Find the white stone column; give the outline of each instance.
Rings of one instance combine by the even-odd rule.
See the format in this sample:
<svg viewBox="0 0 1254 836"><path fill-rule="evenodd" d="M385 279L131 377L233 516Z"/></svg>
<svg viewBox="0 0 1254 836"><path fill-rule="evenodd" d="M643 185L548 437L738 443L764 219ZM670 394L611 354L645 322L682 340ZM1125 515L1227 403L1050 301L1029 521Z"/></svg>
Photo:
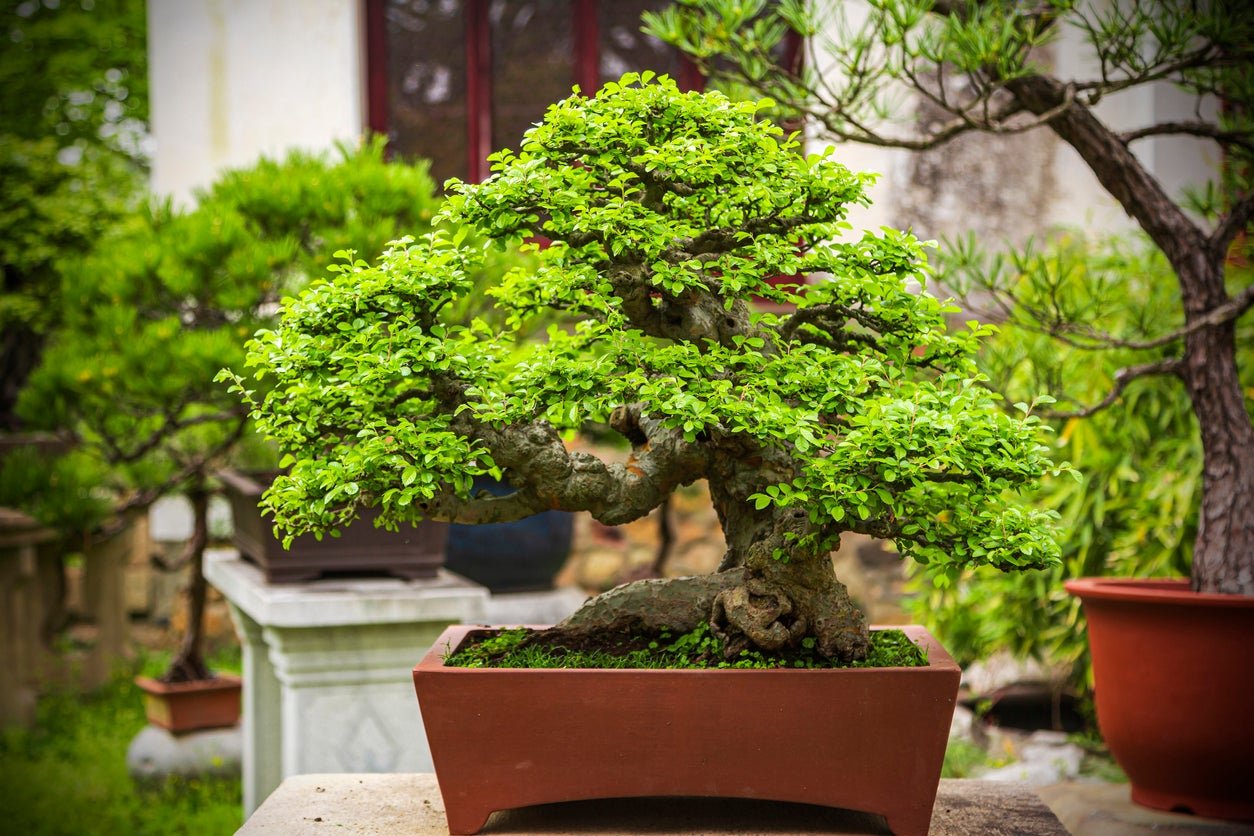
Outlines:
<svg viewBox="0 0 1254 836"><path fill-rule="evenodd" d="M227 597L243 647L243 768L245 812L250 814L287 776L311 773L430 772L432 765L411 678L411 669L449 623L481 623L488 596L485 588L442 570L437 578L424 581L384 579L340 579L291 584L268 584L259 570L230 551L206 554L206 578Z"/></svg>
<svg viewBox="0 0 1254 836"><path fill-rule="evenodd" d="M232 602L229 609L242 647L242 674L243 684L241 707L243 801L246 812L254 810L283 779L282 763L281 688L266 646L262 626Z"/></svg>

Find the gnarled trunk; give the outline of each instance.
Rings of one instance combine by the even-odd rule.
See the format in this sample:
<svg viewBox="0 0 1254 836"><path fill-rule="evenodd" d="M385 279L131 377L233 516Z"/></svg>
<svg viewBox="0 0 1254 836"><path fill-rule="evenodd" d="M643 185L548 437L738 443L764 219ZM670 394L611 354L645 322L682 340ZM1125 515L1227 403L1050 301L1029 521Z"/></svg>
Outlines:
<svg viewBox="0 0 1254 836"><path fill-rule="evenodd" d="M824 551L797 547L795 538L813 532L807 513L794 509L756 509L748 497L770 484L793 478L793 463L767 450L724 447L712 459L709 481L711 497L728 546L720 571L707 577L643 580L621 586L593 599L555 629L576 636L630 635L667 628L684 633L706 620L723 641L729 658L748 648L769 652L800 647L806 638L813 639L816 651L827 658L846 661L864 658L870 646L866 620L835 575L829 555Z"/></svg>

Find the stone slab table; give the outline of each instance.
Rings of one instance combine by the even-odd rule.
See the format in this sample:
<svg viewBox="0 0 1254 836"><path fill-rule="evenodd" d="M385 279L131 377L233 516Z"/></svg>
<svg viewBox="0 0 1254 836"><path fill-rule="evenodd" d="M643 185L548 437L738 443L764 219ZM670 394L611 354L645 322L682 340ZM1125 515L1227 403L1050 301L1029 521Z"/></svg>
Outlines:
<svg viewBox="0 0 1254 836"><path fill-rule="evenodd" d="M433 768L411 678L412 668L449 623L481 623L488 595L487 589L443 570L434 579L408 581L387 578L337 579L285 584L267 584L262 572L230 549L206 552L205 576L226 597L243 649L243 786L245 814L253 811L285 778L306 773L415 772Z"/></svg>
<svg viewBox="0 0 1254 836"><path fill-rule="evenodd" d="M1068 781L1042 787L1037 791L1074 836L1218 836L1254 836L1254 823L1241 823L1203 818L1191 815L1150 809L1133 803L1130 796L1130 785L1125 783L1095 783Z"/></svg>
<svg viewBox="0 0 1254 836"><path fill-rule="evenodd" d="M808 805L734 799L650 798L585 801L547 805L494 813L483 830L484 834L697 834L790 834L807 833L888 834L881 817ZM361 775L330 774L289 777L246 822L237 833L246 835L293 834L359 836L389 834L432 836L448 834L442 802L434 774ZM1028 785L1020 783L941 780L930 831L933 836L973 836L1011 834L1018 836L1066 836L1067 830Z"/></svg>

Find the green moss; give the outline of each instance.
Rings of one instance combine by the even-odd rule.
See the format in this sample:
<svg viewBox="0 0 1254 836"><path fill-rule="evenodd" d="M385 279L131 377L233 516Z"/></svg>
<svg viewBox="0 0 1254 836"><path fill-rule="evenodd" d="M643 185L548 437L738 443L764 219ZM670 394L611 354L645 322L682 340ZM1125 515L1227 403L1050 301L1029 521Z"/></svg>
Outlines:
<svg viewBox="0 0 1254 836"><path fill-rule="evenodd" d="M444 659L447 666L473 668L592 668L683 669L736 668L741 669L875 667L913 667L927 665L926 654L900 630L873 631L870 651L866 659L858 662L839 664L818 656L812 639L804 639L802 648L778 654L764 654L758 651L743 651L732 659L725 659L722 642L704 622L692 631L677 636L664 632L654 637L637 636L610 646L574 648L547 642L542 632L521 628L471 635L462 647Z"/></svg>

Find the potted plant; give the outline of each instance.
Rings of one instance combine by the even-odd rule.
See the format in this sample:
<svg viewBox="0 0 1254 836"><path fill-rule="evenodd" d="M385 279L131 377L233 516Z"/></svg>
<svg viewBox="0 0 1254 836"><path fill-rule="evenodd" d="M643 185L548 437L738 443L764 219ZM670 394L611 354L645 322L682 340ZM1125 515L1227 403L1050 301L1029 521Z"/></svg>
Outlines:
<svg viewBox="0 0 1254 836"><path fill-rule="evenodd" d="M233 460L262 461L278 458L252 434L244 409L213 377L221 365L242 361L244 339L269 319L283 294L293 292L341 249L376 250L404 229L425 228L435 209L434 186L423 166L386 163L381 141L356 149L341 148L337 159L298 154L225 173L185 212L159 202L130 216L124 229L70 270L58 294L62 309L37 366L21 392L18 407L29 428L54 430L73 441L73 455L94 461L101 476L99 490L111 498L113 516L120 519L146 510L159 496L184 492L193 506L193 531L183 555L188 571L188 622L182 646L160 681L140 680L148 692L184 694L206 684L213 690L234 690L234 714L238 714L238 679L212 676L203 662L202 620L207 589L201 566L207 535L205 511L219 469ZM160 725L176 723L179 710L154 707L151 718ZM218 714L195 721L196 725L233 723L233 716Z"/></svg>
<svg viewBox="0 0 1254 836"><path fill-rule="evenodd" d="M756 115L767 103L732 103L720 94L681 93L671 79L644 73L556 104L514 151L494 155L494 176L480 185L453 183L443 217L501 243L541 234L550 240L534 271L514 271L488 292L509 315L502 329L441 324L439 310L470 289L468 274L480 253L444 230L394 243L374 266L349 263L286 304L279 326L250 342L248 363L271 389L255 395L244 378L225 370L259 425L293 460L264 500L289 536L343 524L370 506L390 525L425 517L472 524L517 519L554 508L586 512L607 525L637 520L680 486L706 478L728 543L720 571L710 576L633 582L599 596L534 642L604 645L705 629L727 656L807 650L828 661L863 660L872 641L866 622L833 572L830 552L848 529L893 539L905 556L954 568L980 562L1015 570L1042 566L1057 558L1046 515L1017 505L1013 493L1049 468L1033 416L1005 414L971 362L983 326L946 330L947 306L928 294L922 243L893 229L838 242L849 206L865 203L871 176L852 173L828 157L800 155L797 140ZM444 667L438 656L465 646L460 627L417 666L415 680L452 831L474 832L493 808L603 794L723 794L812 801L881 812L899 834L927 831L959 673L938 644L917 630L909 634L928 651L929 666L878 670L520 671ZM593 423L612 427L633 446L627 462L610 464L565 446L562 434ZM563 309L574 322L520 347L510 332L545 306ZM472 490L474 477L503 476L516 490L501 497ZM801 294L767 276L828 274ZM747 301L755 294L797 306L793 313L756 312ZM496 751L528 775L507 781ZM486 739L504 728L493 717L509 718L510 739ZM850 772L829 772L850 758Z"/></svg>

